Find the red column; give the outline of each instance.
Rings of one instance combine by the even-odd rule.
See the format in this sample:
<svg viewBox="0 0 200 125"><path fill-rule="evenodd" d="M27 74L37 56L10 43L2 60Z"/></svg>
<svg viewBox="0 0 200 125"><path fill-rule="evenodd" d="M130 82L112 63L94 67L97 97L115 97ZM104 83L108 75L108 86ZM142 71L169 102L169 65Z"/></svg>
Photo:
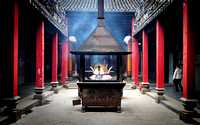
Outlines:
<svg viewBox="0 0 200 125"><path fill-rule="evenodd" d="M148 83L148 37L145 31L143 29L142 33L143 39L143 44L142 42L143 48L142 47L143 52L143 66L142 64L143 70L143 83Z"/></svg>
<svg viewBox="0 0 200 125"><path fill-rule="evenodd" d="M160 100L159 102L160 99L164 99L164 96L163 95L165 91L164 88L164 29L162 25L161 25L159 20L157 20L156 23L156 88L158 96L158 98L156 98L156 100L159 104Z"/></svg>
<svg viewBox="0 0 200 125"><path fill-rule="evenodd" d="M58 59L58 33L56 32L53 38L52 43L52 80L51 84L52 88L49 90L56 92L54 93L58 93L57 85L58 85L57 77L57 73Z"/></svg>
<svg viewBox="0 0 200 125"><path fill-rule="evenodd" d="M187 99L191 99L194 98L194 94L195 78L195 46L193 32L190 26L190 20L188 18L188 3L186 2L187 3L183 3L183 98Z"/></svg>
<svg viewBox="0 0 200 125"><path fill-rule="evenodd" d="M135 77L135 41L133 41L132 44L132 79L136 78Z"/></svg>
<svg viewBox="0 0 200 125"><path fill-rule="evenodd" d="M17 2L15 2L14 9L14 32L13 47L13 56L14 54L13 59L14 57L13 62L13 71L14 69L13 74L13 87L14 85L13 90L13 97L15 97L19 94L17 93L18 91L18 6Z"/></svg>
<svg viewBox="0 0 200 125"><path fill-rule="evenodd" d="M135 86L138 86L139 84L139 45L137 40L135 37Z"/></svg>
<svg viewBox="0 0 200 125"><path fill-rule="evenodd" d="M69 43L67 38L66 49L66 64L65 62L66 70L65 79L68 80L68 76L69 66L69 47L68 43Z"/></svg>
<svg viewBox="0 0 200 125"><path fill-rule="evenodd" d="M6 14L6 18L8 19L5 23L7 29L3 32L6 34L2 36L2 40L4 36L4 42L1 42L0 49L0 60L1 58L0 65L0 80L1 86L5 88L4 89L2 88L2 92L0 92L2 97L10 98L14 98L17 97L18 93L18 3L14 0L7 3L8 5L8 9L9 9Z"/></svg>
<svg viewBox="0 0 200 125"><path fill-rule="evenodd" d="M0 78L1 90L0 94L3 104L6 105L6 109L4 110L4 114L10 116L9 120L13 122L17 121L21 116L21 112L16 106L18 103L18 99L21 99L18 95L18 30L19 32L18 23L18 19L19 15L18 10L19 8L17 0L13 0L6 3L7 7L7 9L5 17L6 21L1 24L6 25L6 29L2 38L4 41L1 42L0 49L0 59L1 57L0 66Z"/></svg>
<svg viewBox="0 0 200 125"><path fill-rule="evenodd" d="M58 58L58 34L57 31L53 38L52 45L52 82L57 82L57 72Z"/></svg>
<svg viewBox="0 0 200 125"><path fill-rule="evenodd" d="M192 7L191 3L195 1L193 1L183 0L183 96L181 99L182 102L183 100L184 111L183 109L180 113L180 119L184 121L185 122L189 122L193 121L192 118L197 117L198 117L197 111L193 109L196 107L196 103L199 101L193 98L195 98L195 92L194 94L195 88L195 45L193 28L193 24L191 19L191 15L193 14L190 9L192 8Z"/></svg>
<svg viewBox="0 0 200 125"><path fill-rule="evenodd" d="M36 96L35 94L34 98L41 98L42 96L41 94L43 93L44 85L44 21L41 21L37 30L36 39L36 81L35 90Z"/></svg>
<svg viewBox="0 0 200 125"><path fill-rule="evenodd" d="M61 72L61 82L64 87L66 85L66 81L68 77L68 40L67 39L63 41L62 44L62 57Z"/></svg>
<svg viewBox="0 0 200 125"><path fill-rule="evenodd" d="M134 20L136 19L132 18L132 23L131 34L132 46L131 50L132 48L132 55L131 53L132 59L131 57L132 67L132 75L131 73L132 80L135 76L135 44L133 35L134 31Z"/></svg>
<svg viewBox="0 0 200 125"><path fill-rule="evenodd" d="M69 54L68 50L69 52L68 42L69 42L67 37L66 42L67 42L66 45L66 61L65 65L66 67L65 76L65 80L69 81L68 80L68 65L69 67L68 62L69 57L68 59L69 55ZM68 18L66 15L66 30L68 34Z"/></svg>
<svg viewBox="0 0 200 125"><path fill-rule="evenodd" d="M145 31L143 29L142 34L142 39L143 37L142 44L142 48L143 54L142 58L144 59L142 59L143 61L142 65L143 69L142 67L143 71L143 79L141 93L144 94L149 91L148 75L148 37Z"/></svg>

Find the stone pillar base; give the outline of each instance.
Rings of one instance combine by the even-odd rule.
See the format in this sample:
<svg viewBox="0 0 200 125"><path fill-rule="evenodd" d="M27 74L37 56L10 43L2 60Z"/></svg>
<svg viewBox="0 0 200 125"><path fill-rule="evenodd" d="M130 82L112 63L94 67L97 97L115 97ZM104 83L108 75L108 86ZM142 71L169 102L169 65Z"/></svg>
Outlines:
<svg viewBox="0 0 200 125"><path fill-rule="evenodd" d="M142 86L141 93L144 94L147 92L150 92L149 87L149 83L142 82Z"/></svg>
<svg viewBox="0 0 200 125"><path fill-rule="evenodd" d="M187 123L191 123L193 122L192 118L197 117L199 116L196 110L193 109L195 108L197 104L195 103L198 103L198 100L194 99L186 99L182 97L180 100L183 102L184 110L180 111L179 117L180 116L179 118L183 121Z"/></svg>
<svg viewBox="0 0 200 125"><path fill-rule="evenodd" d="M44 95L43 96L44 87L42 88L35 88L34 91L36 94L34 95L34 99L43 99Z"/></svg>
<svg viewBox="0 0 200 125"><path fill-rule="evenodd" d="M156 103L160 103L160 100L165 100L165 97L162 95L165 93L165 89L162 89L156 88L156 92L157 94L155 98L155 101Z"/></svg>
<svg viewBox="0 0 200 125"><path fill-rule="evenodd" d="M58 81L56 82L51 82L52 89L51 87L50 91L54 91L54 92L56 95L59 91L57 87L57 86L59 82Z"/></svg>
<svg viewBox="0 0 200 125"><path fill-rule="evenodd" d="M42 88L35 88L34 91L36 93L33 98L34 99L38 99L39 100L38 105L42 105L42 100L44 99L43 90L44 92L44 87Z"/></svg>
<svg viewBox="0 0 200 125"><path fill-rule="evenodd" d="M13 98L5 98L2 100L7 107L4 111L3 114L3 115L7 115L10 116L10 120L9 120L11 123L16 121L20 119L21 117L21 110L19 109L17 109L16 105L18 104L18 100L21 98L18 96L17 96Z"/></svg>

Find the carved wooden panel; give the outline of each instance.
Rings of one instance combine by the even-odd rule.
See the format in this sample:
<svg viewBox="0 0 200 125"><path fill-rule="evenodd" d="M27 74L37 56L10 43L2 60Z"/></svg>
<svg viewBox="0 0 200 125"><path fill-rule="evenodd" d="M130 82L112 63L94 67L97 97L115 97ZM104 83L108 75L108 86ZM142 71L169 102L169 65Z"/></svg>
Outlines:
<svg viewBox="0 0 200 125"><path fill-rule="evenodd" d="M119 106L121 105L122 89L114 88L98 88L100 89L96 88L84 88L84 90L83 88L81 92L82 94L82 105L85 106Z"/></svg>

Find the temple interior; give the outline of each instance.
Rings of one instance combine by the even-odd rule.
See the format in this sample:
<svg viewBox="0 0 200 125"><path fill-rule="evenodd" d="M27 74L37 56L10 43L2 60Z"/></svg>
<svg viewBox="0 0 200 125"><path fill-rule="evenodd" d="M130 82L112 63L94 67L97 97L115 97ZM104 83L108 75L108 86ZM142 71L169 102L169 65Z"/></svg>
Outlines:
<svg viewBox="0 0 200 125"><path fill-rule="evenodd" d="M0 97L0 124L5 125L9 124L24 125L28 124L49 125L74 125L78 124L89 125L89 124L96 125L116 125L121 124L130 125L134 124L143 125L155 125L200 124L200 79L199 75L200 71L200 36L199 34L200 24L198 20L199 5L197 0L10 0L8 1L4 0L2 5L6 5L6 11L2 11L3 29L3 39L0 46L0 82L1 86Z"/></svg>

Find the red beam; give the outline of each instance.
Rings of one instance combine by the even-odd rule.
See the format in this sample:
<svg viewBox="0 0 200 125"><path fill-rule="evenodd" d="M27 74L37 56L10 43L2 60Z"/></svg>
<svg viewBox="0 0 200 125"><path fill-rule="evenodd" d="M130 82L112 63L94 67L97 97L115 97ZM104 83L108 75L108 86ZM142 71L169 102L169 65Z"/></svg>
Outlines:
<svg viewBox="0 0 200 125"><path fill-rule="evenodd" d="M145 31L143 29L142 33L143 39L143 44L142 42L143 47L142 51L143 49L143 66L142 64L143 68L143 81L144 83L148 83L148 37Z"/></svg>
<svg viewBox="0 0 200 125"><path fill-rule="evenodd" d="M164 29L162 25L160 23L158 19L156 22L156 88L159 89L164 89Z"/></svg>
<svg viewBox="0 0 200 125"><path fill-rule="evenodd" d="M40 25L37 30L36 39L36 88L44 88L44 21L41 21Z"/></svg>
<svg viewBox="0 0 200 125"><path fill-rule="evenodd" d="M184 3L183 1L183 98L190 99L195 98L193 97L195 82L195 47L194 38L191 26L192 25L189 18L188 13L188 4L186 0Z"/></svg>
<svg viewBox="0 0 200 125"><path fill-rule="evenodd" d="M58 34L57 31L53 38L52 43L52 82L57 82L57 68L58 62L57 64L58 60Z"/></svg>

